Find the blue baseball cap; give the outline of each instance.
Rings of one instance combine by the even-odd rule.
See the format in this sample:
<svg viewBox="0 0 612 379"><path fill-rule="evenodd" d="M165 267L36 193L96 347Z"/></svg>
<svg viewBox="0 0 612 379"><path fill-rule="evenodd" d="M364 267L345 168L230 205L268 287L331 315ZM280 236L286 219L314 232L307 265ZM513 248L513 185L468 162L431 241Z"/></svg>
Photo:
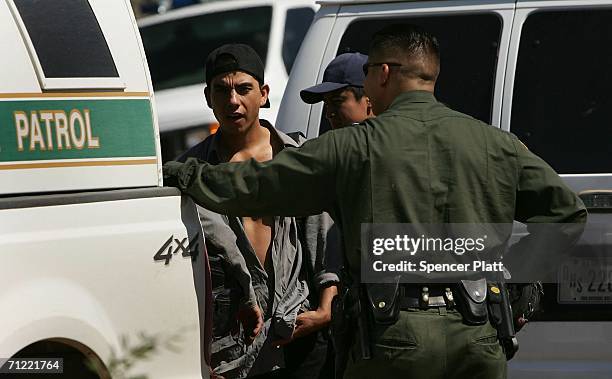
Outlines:
<svg viewBox="0 0 612 379"><path fill-rule="evenodd" d="M300 91L300 96L305 103L312 104L322 101L325 94L350 86L355 87L363 87L365 78L363 70L363 65L367 63L368 56L360 53L345 53L338 56L332 60L324 71L323 82L319 84Z"/></svg>

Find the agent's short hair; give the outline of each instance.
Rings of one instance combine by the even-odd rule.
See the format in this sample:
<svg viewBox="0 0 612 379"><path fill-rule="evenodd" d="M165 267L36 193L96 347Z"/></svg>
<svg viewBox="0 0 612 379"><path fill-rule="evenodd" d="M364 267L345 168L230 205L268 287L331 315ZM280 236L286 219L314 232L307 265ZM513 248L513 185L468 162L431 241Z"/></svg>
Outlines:
<svg viewBox="0 0 612 379"><path fill-rule="evenodd" d="M374 34L370 46L369 55L372 62L382 58L395 57L404 57L403 61L409 61L410 63L401 69L402 73L420 78L426 80L436 80L439 73L440 65L440 58L439 45L437 39L432 35L420 27L412 24L393 24L382 29Z"/></svg>

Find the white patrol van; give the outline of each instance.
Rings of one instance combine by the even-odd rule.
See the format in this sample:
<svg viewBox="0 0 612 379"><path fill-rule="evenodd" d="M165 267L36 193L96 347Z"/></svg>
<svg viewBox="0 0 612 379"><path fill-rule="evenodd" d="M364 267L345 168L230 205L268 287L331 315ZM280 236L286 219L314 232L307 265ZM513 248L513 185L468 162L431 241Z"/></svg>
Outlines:
<svg viewBox="0 0 612 379"><path fill-rule="evenodd" d="M403 22L418 24L438 37L441 50L441 73L436 89L436 98L453 108L517 135L527 147L546 160L583 199L590 212L586 235L596 224L606 230L595 243L609 258L595 262L588 254L568 260L558 274L576 280L546 286L542 313L519 333L519 352L509 365L509 378L612 378L612 263L612 162L611 158L612 82L612 0L557 0L551 1L517 0L409 1L359 0L321 0L319 10L297 56L277 118L277 127L286 132L300 131L310 139L328 130L322 103L307 105L300 100L299 91L321 82L326 65L338 54L352 50L367 54L372 34L389 24Z"/></svg>
<svg viewBox="0 0 612 379"><path fill-rule="evenodd" d="M136 22L129 0L0 0L0 45L4 51L0 76L0 290L0 373L16 374L64 371L62 378L121 378L139 375L148 378L184 378L209 377L204 355L205 252L201 229L194 204L175 189L162 187L160 144L151 82ZM37 358L34 364L25 358Z"/></svg>

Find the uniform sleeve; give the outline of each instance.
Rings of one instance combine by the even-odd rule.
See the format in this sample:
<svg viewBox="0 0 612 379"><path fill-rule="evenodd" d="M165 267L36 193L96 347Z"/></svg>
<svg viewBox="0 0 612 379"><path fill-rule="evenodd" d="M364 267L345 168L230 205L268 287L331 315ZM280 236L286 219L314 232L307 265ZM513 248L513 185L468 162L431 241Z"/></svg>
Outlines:
<svg viewBox="0 0 612 379"><path fill-rule="evenodd" d="M185 163L169 162L164 167L164 179L166 183L177 186L184 192L188 193L198 204L215 212L240 216L270 216L274 215L301 216L317 214L330 207L334 200L335 192L334 174L336 165L336 149L333 136L325 135L319 138L309 141L299 148L285 149L276 155L275 159L265 162L258 162L253 159L242 162L211 165L190 157Z"/></svg>
<svg viewBox="0 0 612 379"><path fill-rule="evenodd" d="M518 162L518 184L516 198L515 219L526 224L529 233L512 246L506 255L504 264L513 274L515 281L524 282L555 282L557 273L557 265L551 263L550 258L554 257L554 262L560 262L567 257L571 250L582 234L587 217L586 208L578 196L569 188L565 184L556 172L543 160L531 152L519 141L514 139Z"/></svg>
<svg viewBox="0 0 612 379"><path fill-rule="evenodd" d="M527 149L518 139L514 139L519 168L515 220L525 223L585 223L587 216L586 208L580 199L572 190L568 188L559 176L547 163Z"/></svg>

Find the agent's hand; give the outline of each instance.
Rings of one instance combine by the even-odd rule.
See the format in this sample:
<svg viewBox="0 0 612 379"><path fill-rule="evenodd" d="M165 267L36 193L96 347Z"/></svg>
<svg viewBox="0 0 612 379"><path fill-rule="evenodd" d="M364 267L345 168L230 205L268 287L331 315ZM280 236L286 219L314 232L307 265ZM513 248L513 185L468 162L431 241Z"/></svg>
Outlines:
<svg viewBox="0 0 612 379"><path fill-rule="evenodd" d="M252 305L250 306L244 306L240 308L237 314L237 318L243 328L245 335L245 344L251 344L259 334L263 327L264 323L262 313L258 305Z"/></svg>
<svg viewBox="0 0 612 379"><path fill-rule="evenodd" d="M528 323L528 319L525 318L521 316L521 317L518 318L515 323L515 331L517 332L520 330Z"/></svg>

